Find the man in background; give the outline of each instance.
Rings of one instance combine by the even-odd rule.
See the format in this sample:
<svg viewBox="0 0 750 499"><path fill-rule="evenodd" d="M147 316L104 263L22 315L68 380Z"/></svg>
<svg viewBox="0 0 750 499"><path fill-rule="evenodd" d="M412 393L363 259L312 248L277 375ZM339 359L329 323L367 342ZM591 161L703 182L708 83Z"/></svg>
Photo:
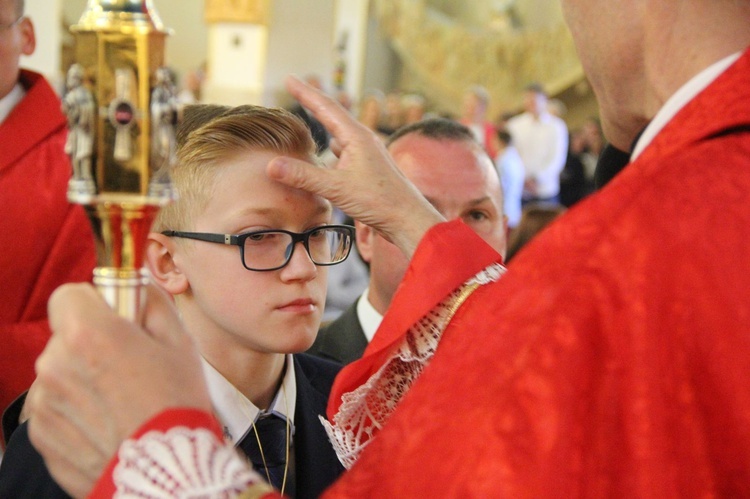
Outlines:
<svg viewBox="0 0 750 499"><path fill-rule="evenodd" d="M93 235L89 222L82 207L69 204L66 198L68 181L72 172L69 160L65 154L66 120L62 113L60 100L42 75L20 68L20 56L31 55L35 49L35 33L31 20L24 16L24 0L0 0L0 336L0 411L4 410L15 398L28 388L34 378L34 362L50 335L47 319L47 300L54 289L65 282L90 280L96 257Z"/></svg>
<svg viewBox="0 0 750 499"><path fill-rule="evenodd" d="M503 194L498 176L489 157L477 142L468 128L457 122L445 119L429 119L400 128L387 140L387 147L400 171L411 181L439 212L448 220L460 219L473 229L498 252L504 255L506 247L507 220L503 211ZM369 286L357 300L333 322L321 328L317 338L308 353L347 364L361 357L376 331L403 277L409 262L399 249L363 223L355 222L357 229L357 248L363 260L368 263L370 271Z"/></svg>
<svg viewBox="0 0 750 499"><path fill-rule="evenodd" d="M520 223L522 212L522 200L525 170L523 163L509 133L503 128L497 130L498 155L493 159L501 181L504 199L504 211L508 221L509 233Z"/></svg>
<svg viewBox="0 0 750 499"><path fill-rule="evenodd" d="M559 176L565 165L568 147L568 131L565 122L560 118L551 114L549 110L547 95L541 85L535 83L527 86L524 96L524 104L525 112L508 120L507 129L511 136L525 167L525 176L523 202L559 202Z"/></svg>
<svg viewBox="0 0 750 499"><path fill-rule="evenodd" d="M495 134L496 130L494 125L487 119L490 103L490 95L485 87L478 85L473 85L465 92L462 105L460 122L468 127L472 132L478 143L482 145L491 158L495 158L498 152L496 147Z"/></svg>

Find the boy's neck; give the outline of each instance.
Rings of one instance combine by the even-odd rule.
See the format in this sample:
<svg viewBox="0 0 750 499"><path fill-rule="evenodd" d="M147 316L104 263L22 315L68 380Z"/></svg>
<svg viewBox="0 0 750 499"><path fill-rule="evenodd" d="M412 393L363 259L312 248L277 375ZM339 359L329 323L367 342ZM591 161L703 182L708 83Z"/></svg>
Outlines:
<svg viewBox="0 0 750 499"><path fill-rule="evenodd" d="M240 349L235 346L226 349L226 345L219 345L219 348L213 348L209 345L200 345L202 353L205 359L241 393L257 407L262 410L268 409L274 398L283 380L286 354L278 353L263 353Z"/></svg>

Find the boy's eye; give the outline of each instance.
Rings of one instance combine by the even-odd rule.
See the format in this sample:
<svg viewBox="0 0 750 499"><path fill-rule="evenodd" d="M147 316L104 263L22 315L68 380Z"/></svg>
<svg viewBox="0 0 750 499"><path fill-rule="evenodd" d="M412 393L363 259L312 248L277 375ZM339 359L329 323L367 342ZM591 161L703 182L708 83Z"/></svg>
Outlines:
<svg viewBox="0 0 750 499"><path fill-rule="evenodd" d="M258 234L250 234L247 238L248 240L255 241L261 241L269 234L265 234L262 233Z"/></svg>
<svg viewBox="0 0 750 499"><path fill-rule="evenodd" d="M470 211L467 218L471 220L478 221L484 220L488 218L487 214L481 211Z"/></svg>
<svg viewBox="0 0 750 499"><path fill-rule="evenodd" d="M323 229L317 229L310 232L309 238L312 239L321 238L325 236L326 231Z"/></svg>
<svg viewBox="0 0 750 499"><path fill-rule="evenodd" d="M288 237L288 235L284 233L270 232L266 232L264 233L255 233L249 234L246 240L246 243L279 243L285 241Z"/></svg>

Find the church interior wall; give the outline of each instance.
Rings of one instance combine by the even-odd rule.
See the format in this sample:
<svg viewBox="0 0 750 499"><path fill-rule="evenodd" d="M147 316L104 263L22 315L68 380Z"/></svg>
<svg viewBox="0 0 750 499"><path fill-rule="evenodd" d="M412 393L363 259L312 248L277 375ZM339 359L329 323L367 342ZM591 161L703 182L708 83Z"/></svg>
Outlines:
<svg viewBox="0 0 750 499"><path fill-rule="evenodd" d="M286 105L290 99L283 90L283 78L290 73L301 75L318 74L327 89L333 89L333 78L337 56L335 51L336 37L356 22L356 18L341 17L342 3L352 11L351 0L273 0L271 10L263 86L262 103L268 105ZM346 88L355 99L369 89L376 88L386 92L394 90L413 91L413 80L374 16L370 15L363 24L352 29L362 42L348 53ZM166 26L175 32L167 40L166 59L179 78L200 67L208 56L208 27L204 18L205 0L155 0L154 4ZM61 68L66 66L66 54L59 47L66 42L66 27L76 22L86 7L86 0L27 0L27 10L37 26L38 46L35 55L25 60L24 64L45 74L60 88L63 79ZM445 15L470 25L485 23L500 8L511 6L512 18L525 26L540 27L560 18L559 3L546 0L480 0L476 2L454 2L447 0L425 0ZM588 117L597 114L596 102L585 81L556 94L567 106L566 120L574 127ZM366 5L368 0L358 0Z"/></svg>

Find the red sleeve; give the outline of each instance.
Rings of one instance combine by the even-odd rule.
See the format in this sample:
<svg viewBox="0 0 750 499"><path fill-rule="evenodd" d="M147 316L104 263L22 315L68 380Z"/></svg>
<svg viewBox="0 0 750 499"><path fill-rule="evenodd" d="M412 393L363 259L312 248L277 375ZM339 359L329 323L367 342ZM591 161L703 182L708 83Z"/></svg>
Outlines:
<svg viewBox="0 0 750 499"><path fill-rule="evenodd" d="M222 430L214 416L209 413L195 409L187 408L171 408L160 413L141 426L130 438L136 439L151 431L159 431L164 432L176 426L182 426L191 429L197 429L202 428L211 431L218 440L222 440ZM113 479L113 472L119 461L119 456L115 455L103 472L91 493L89 498L109 498L113 497L115 490Z"/></svg>

